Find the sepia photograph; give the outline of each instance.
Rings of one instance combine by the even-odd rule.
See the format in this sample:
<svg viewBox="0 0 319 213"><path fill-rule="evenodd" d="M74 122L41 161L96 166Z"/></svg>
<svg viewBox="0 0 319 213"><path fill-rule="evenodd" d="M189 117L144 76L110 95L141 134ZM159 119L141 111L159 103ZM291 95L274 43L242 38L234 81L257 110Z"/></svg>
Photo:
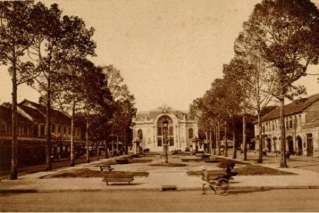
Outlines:
<svg viewBox="0 0 319 213"><path fill-rule="evenodd" d="M0 212L319 212L319 0L0 0Z"/></svg>

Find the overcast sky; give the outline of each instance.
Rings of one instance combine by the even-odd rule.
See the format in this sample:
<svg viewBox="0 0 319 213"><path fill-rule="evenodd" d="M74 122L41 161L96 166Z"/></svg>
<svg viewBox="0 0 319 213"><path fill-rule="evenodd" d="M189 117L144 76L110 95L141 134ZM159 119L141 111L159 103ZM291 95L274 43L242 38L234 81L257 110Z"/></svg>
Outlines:
<svg viewBox="0 0 319 213"><path fill-rule="evenodd" d="M64 14L79 16L84 19L87 25L96 28L94 39L97 43L97 57L92 60L98 65L105 65L112 64L120 70L130 90L135 96L138 110L148 110L156 108L164 104L180 110L188 110L190 104L194 98L202 96L214 79L222 76L222 65L229 62L233 55L233 43L242 27L242 23L247 20L255 5L260 0L129 0L44 0L48 5L54 2L58 3ZM2 68L0 72L0 102L11 101L11 85L9 73ZM19 86L18 91L19 102L25 98L37 101L39 96L37 92L26 86ZM319 92L319 85L314 77L306 77L300 81L307 87L309 95ZM316 71L319 67L311 67L311 70Z"/></svg>

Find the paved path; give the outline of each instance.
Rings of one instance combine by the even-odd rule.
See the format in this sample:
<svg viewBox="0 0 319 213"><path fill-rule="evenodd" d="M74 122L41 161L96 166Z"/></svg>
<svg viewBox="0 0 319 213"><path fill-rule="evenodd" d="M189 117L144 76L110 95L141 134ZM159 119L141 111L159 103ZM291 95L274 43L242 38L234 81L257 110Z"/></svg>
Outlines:
<svg viewBox="0 0 319 213"><path fill-rule="evenodd" d="M19 180L13 181L3 179L0 183L0 191L4 192L13 190L20 191L67 191L71 190L78 191L82 191L135 190L160 190L163 185L172 185L176 186L178 190L200 190L202 183L200 176L189 176L185 173L189 170L199 170L204 166L209 169L216 168L215 164L209 164L202 162L189 162L187 167L161 167L149 166L149 163L137 163L122 165L114 165L115 170L122 171L145 171L149 172L148 178L142 177L136 177L132 185L115 185L107 186L102 180L102 178L47 178L41 179L42 176L68 170L72 170L82 168L99 169L95 166L97 162L78 165L76 167L60 169L49 172L40 172L21 176ZM250 189L257 190L271 188L319 188L319 173L311 171L294 168L282 169L283 170L295 173L296 175L257 176L236 176L231 186L232 188L246 190ZM278 166L274 164L266 164L262 166L266 166L278 169ZM115 159L100 160L99 162L111 161Z"/></svg>

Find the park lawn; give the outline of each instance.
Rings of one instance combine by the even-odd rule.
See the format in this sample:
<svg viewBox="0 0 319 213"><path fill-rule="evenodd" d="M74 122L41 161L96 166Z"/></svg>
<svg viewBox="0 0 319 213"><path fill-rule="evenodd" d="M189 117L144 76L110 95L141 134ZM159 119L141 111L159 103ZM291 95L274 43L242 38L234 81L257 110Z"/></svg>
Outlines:
<svg viewBox="0 0 319 213"><path fill-rule="evenodd" d="M107 175L111 175L115 177L127 176L146 177L150 174L148 172L138 171L132 171L134 172L128 171L119 171L103 172L95 170L93 170L85 168L80 168L82 169L76 169L67 171L63 171L58 173L53 174L40 177L42 178L40 179L47 178L90 178L103 177Z"/></svg>
<svg viewBox="0 0 319 213"><path fill-rule="evenodd" d="M288 172L270 168L261 166L253 165L248 165L250 164L235 168L235 171L239 173L237 175L243 176L256 175L295 175L295 173ZM208 175L219 175L223 173L223 170L208 170ZM187 175L201 175L203 171L197 170L194 171L187 171Z"/></svg>

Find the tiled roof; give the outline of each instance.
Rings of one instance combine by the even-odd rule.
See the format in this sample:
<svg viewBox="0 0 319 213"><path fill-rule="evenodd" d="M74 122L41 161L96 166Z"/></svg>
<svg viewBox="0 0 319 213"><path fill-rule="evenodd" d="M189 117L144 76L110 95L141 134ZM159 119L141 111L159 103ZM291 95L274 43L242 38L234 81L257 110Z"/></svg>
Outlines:
<svg viewBox="0 0 319 213"><path fill-rule="evenodd" d="M12 112L11 107L0 105L0 119L2 119L6 121L7 123L11 123L11 121L12 117L11 119ZM29 123L32 121L30 121L26 118L20 114L18 112L17 115L17 121L23 123Z"/></svg>
<svg viewBox="0 0 319 213"><path fill-rule="evenodd" d="M27 106L21 105L19 105L20 108L29 115L30 115L35 122L40 123L45 123L45 116L37 111L37 110Z"/></svg>
<svg viewBox="0 0 319 213"><path fill-rule="evenodd" d="M284 115L286 116L295 114L300 113L306 109L308 107L317 101L319 101L319 94L315 94L307 98L302 98L294 101L284 107ZM280 109L281 108L277 107L276 108L262 117L262 121L272 120L278 118L279 118L280 114Z"/></svg>
<svg viewBox="0 0 319 213"><path fill-rule="evenodd" d="M45 122L46 107L45 106L28 100L24 100L18 105L22 108L36 120L40 122ZM51 118L54 123L69 124L70 124L71 120L70 120L69 116L62 112L54 109L51 109ZM31 107L27 106L29 105L33 106Z"/></svg>

